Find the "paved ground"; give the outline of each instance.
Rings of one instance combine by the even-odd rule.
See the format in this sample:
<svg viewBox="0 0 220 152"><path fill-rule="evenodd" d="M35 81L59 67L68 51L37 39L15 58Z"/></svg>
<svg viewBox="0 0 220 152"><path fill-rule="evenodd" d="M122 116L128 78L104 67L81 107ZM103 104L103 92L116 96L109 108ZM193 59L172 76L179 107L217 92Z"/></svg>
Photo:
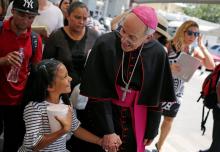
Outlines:
<svg viewBox="0 0 220 152"><path fill-rule="evenodd" d="M174 122L171 134L169 135L165 144L162 152L198 152L199 149L207 149L209 146L211 142L212 124L213 122L212 115L211 112L206 125L207 129L205 136L201 135L200 127L202 112L202 102L198 103L196 101L198 98L200 94L201 86L202 82L207 74L209 74L207 72L204 74L200 76L200 71L196 71L196 72L193 77L186 85L184 98L179 112ZM154 144L157 140L156 138L153 144L153 145L148 148L150 149L154 148Z"/></svg>

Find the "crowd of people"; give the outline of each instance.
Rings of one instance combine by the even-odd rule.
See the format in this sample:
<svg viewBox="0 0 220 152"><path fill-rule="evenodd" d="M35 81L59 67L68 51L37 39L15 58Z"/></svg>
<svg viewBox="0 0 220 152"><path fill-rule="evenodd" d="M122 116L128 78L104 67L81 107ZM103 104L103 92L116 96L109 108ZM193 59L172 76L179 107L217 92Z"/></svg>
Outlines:
<svg viewBox="0 0 220 152"><path fill-rule="evenodd" d="M2 0L0 10L2 23L0 29L0 133L4 133L3 152L50 151L63 152L67 151L82 152L151 152L147 147L151 144L158 134L159 138L152 152L162 152L164 143L171 130L174 119L177 115L182 101L185 81L175 75L183 68L176 62L183 52L199 60L204 67L211 70L215 68L215 63L203 42L198 23L191 20L185 21L177 30L172 38L167 31L168 23L164 17L156 13L155 9L148 6L137 6L126 12L112 19L111 32L102 31L95 26L89 8L82 2L71 0L62 0L55 4L47 0L15 0L11 2ZM220 83L218 83L216 89L218 100L216 107L213 111L214 120L213 135L213 142L209 149L201 152L220 152L219 130L220 102ZM61 127L57 130L52 132L51 123L48 114L48 107L54 105L64 105L68 107L66 115L62 117L57 115L55 119ZM8 73L13 69L17 69L18 82L14 82L7 79ZM46 33L35 31L33 27L44 27ZM199 47L192 50L191 46L196 40ZM21 57L20 48L24 53ZM82 106L75 106L83 102Z"/></svg>

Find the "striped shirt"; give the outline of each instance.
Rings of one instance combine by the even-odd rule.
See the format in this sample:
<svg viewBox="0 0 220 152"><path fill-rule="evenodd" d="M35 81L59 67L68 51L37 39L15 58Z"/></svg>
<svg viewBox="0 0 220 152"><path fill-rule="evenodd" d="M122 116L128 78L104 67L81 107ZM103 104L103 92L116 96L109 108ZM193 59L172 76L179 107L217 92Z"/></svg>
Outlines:
<svg viewBox="0 0 220 152"><path fill-rule="evenodd" d="M177 77L174 75L173 74L173 79L174 89L176 97L177 100L174 102L162 102L162 109L168 111L173 111L173 107L177 104L179 105L181 104L184 92L184 89L185 85L184 87L185 82L181 79ZM169 63L172 64L176 63L178 60L180 56L180 54L183 52L177 53L173 50L174 51L170 52L169 57Z"/></svg>
<svg viewBox="0 0 220 152"><path fill-rule="evenodd" d="M184 92L185 84L184 86L185 82L181 79L179 78L174 75L173 76L174 88L177 99L177 103L181 104L182 99ZM173 52L173 54L172 52L169 56L169 63L172 64L176 63L180 57L182 52L178 53Z"/></svg>
<svg viewBox="0 0 220 152"><path fill-rule="evenodd" d="M38 144L42 138L44 134L50 134L51 132L49 121L47 113L47 107L50 103L46 101L44 101L40 103L36 102L30 102L25 108L23 117L25 122L26 130L22 147L17 151L19 152L28 151L32 151L32 148ZM64 135L63 136L59 138L45 148L39 151L50 152L48 151L59 152L66 152L66 143L67 137L68 136ZM72 126L71 131L75 131L80 125L80 123L76 116L75 110L73 110L72 119ZM61 102L62 104L62 99Z"/></svg>

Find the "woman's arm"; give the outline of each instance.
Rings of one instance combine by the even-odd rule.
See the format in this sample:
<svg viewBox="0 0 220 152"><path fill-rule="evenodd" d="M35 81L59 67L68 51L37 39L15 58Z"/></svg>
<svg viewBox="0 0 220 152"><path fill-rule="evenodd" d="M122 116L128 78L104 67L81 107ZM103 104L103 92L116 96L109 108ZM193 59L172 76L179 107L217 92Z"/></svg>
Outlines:
<svg viewBox="0 0 220 152"><path fill-rule="evenodd" d="M211 70L215 68L215 64L213 59L211 55L203 43L202 39L202 35L199 35L198 40L198 45L200 49L201 50L196 50L194 56L194 57L198 58L201 62L206 68Z"/></svg>

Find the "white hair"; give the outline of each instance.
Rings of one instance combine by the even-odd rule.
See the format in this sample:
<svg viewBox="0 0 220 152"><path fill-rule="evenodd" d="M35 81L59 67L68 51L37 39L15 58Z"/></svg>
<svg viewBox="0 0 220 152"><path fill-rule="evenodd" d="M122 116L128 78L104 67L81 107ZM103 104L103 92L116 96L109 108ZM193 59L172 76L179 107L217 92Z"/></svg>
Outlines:
<svg viewBox="0 0 220 152"><path fill-rule="evenodd" d="M146 26L146 29L144 33L146 35L152 35L155 31L155 30L150 28Z"/></svg>

